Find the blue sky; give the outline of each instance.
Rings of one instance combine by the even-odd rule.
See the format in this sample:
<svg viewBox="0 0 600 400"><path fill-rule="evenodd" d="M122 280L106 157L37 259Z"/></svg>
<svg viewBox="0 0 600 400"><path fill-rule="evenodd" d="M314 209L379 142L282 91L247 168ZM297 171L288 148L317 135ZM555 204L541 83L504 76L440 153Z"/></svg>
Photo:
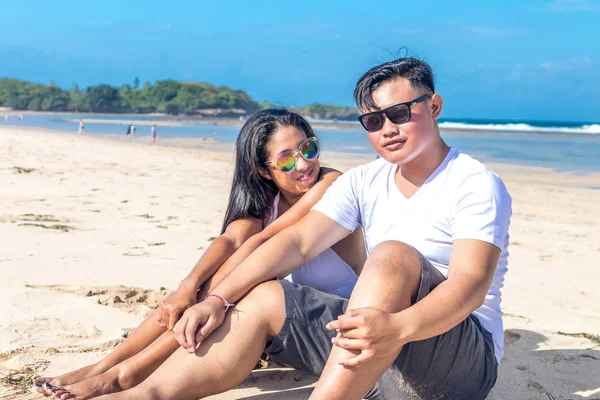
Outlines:
<svg viewBox="0 0 600 400"><path fill-rule="evenodd" d="M437 90L445 99L444 117L594 121L600 121L600 0L480 1L382 1L378 2L305 0L301 2L267 1L139 1L105 0L98 2L56 0L52 1L3 1L0 10L0 77L12 77L47 83L51 80L68 89L76 81L82 88L99 83L119 85L138 77L142 82L166 79L203 81L245 90L258 101L266 100L285 105L303 105L313 102L353 105L352 93L357 79L370 67L393 58L402 47L431 64L436 75Z"/></svg>

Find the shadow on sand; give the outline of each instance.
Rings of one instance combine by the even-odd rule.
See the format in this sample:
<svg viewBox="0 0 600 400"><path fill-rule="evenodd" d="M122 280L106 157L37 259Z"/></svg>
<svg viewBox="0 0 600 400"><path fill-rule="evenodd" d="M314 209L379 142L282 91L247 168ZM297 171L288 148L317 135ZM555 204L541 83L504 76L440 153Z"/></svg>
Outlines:
<svg viewBox="0 0 600 400"><path fill-rule="evenodd" d="M550 339L544 335L528 330L512 329L505 332L505 356L501 364L499 377L494 389L488 398L490 400L600 400L600 343L583 338L557 335L551 337L553 345L559 343L578 348L572 348L545 350L544 346ZM254 395L244 398L255 400L276 400L280 399L303 400L308 398L312 390L310 386L316 382L316 377L291 369L276 368L254 371L240 387L256 388L267 393ZM580 348L583 342L585 348Z"/></svg>
<svg viewBox="0 0 600 400"><path fill-rule="evenodd" d="M564 400L571 399L600 400L600 342L594 341L576 336L560 335L554 335L550 338L533 331L518 329L505 330L505 355L500 366L499 377L490 399L501 400L524 399ZM559 344L569 348L547 350L544 345L550 341L554 347ZM526 394L526 397L521 397L517 394Z"/></svg>

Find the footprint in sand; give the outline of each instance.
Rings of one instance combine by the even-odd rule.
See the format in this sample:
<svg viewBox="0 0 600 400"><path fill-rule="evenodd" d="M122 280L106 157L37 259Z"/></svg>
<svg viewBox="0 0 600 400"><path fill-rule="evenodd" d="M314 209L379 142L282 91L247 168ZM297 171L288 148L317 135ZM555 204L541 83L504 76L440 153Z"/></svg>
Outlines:
<svg viewBox="0 0 600 400"><path fill-rule="evenodd" d="M14 323L12 327L12 333L22 339L22 338L39 343L55 342L60 339L84 339L101 335L101 331L94 326L64 321L54 316L42 316L37 317L32 320L23 321Z"/></svg>
<svg viewBox="0 0 600 400"><path fill-rule="evenodd" d="M145 289L125 286L83 286L61 285L26 285L26 287L37 289L44 289L62 293L67 293L87 297L96 297L98 304L117 308L125 312L137 315L141 314L145 316L149 314L161 304L170 291L164 288L156 290Z"/></svg>
<svg viewBox="0 0 600 400"><path fill-rule="evenodd" d="M23 389L20 389L17 385L11 386L5 385L7 386L2 385L4 386L0 386L0 399L5 400L35 400L46 399L38 393L29 392Z"/></svg>
<svg viewBox="0 0 600 400"><path fill-rule="evenodd" d="M510 330L505 330L504 333L504 341L506 345L510 344L520 339L521 337L522 336L518 333L514 332Z"/></svg>
<svg viewBox="0 0 600 400"><path fill-rule="evenodd" d="M0 223L33 222L43 222L54 223L61 222L66 223L73 222L65 218L62 218L47 214L41 214L25 213L27 214L15 215L8 215L0 217Z"/></svg>
<svg viewBox="0 0 600 400"><path fill-rule="evenodd" d="M77 229L72 226L64 224L65 223L74 222L64 218L56 217L52 215L28 213L17 216L8 216L0 217L0 223L17 223L18 226L29 227L38 227L46 229L55 230L66 232Z"/></svg>
<svg viewBox="0 0 600 400"><path fill-rule="evenodd" d="M512 313L505 312L504 315L505 318L512 318L519 319L525 322L526 323L530 323L531 321L531 319L527 317L520 315Z"/></svg>

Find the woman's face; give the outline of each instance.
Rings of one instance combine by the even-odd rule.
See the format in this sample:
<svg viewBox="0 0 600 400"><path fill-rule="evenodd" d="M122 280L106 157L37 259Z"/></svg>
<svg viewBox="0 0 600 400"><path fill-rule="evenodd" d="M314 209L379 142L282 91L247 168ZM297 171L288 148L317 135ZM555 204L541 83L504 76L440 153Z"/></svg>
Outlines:
<svg viewBox="0 0 600 400"><path fill-rule="evenodd" d="M306 160L298 153L296 156L296 165L294 169L288 172L279 171L274 162L266 167L269 173L271 178L280 191L294 196L300 196L307 192L317 181L320 170L318 156L311 160ZM272 136L267 146L268 161L275 161L281 153L288 152L296 152L301 144L307 137L304 131L294 126L284 126L279 128Z"/></svg>

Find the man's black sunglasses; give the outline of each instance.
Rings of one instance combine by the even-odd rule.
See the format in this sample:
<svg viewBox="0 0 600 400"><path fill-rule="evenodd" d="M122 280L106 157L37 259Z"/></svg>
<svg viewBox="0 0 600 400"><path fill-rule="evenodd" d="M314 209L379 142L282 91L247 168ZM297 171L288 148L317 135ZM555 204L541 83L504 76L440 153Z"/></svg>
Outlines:
<svg viewBox="0 0 600 400"><path fill-rule="evenodd" d="M426 94L411 101L394 105L385 109L363 114L358 117L358 119L363 127L369 132L373 132L381 130L385 123L384 114L393 124L403 124L407 122L411 119L411 106L424 101L433 96L433 94Z"/></svg>

